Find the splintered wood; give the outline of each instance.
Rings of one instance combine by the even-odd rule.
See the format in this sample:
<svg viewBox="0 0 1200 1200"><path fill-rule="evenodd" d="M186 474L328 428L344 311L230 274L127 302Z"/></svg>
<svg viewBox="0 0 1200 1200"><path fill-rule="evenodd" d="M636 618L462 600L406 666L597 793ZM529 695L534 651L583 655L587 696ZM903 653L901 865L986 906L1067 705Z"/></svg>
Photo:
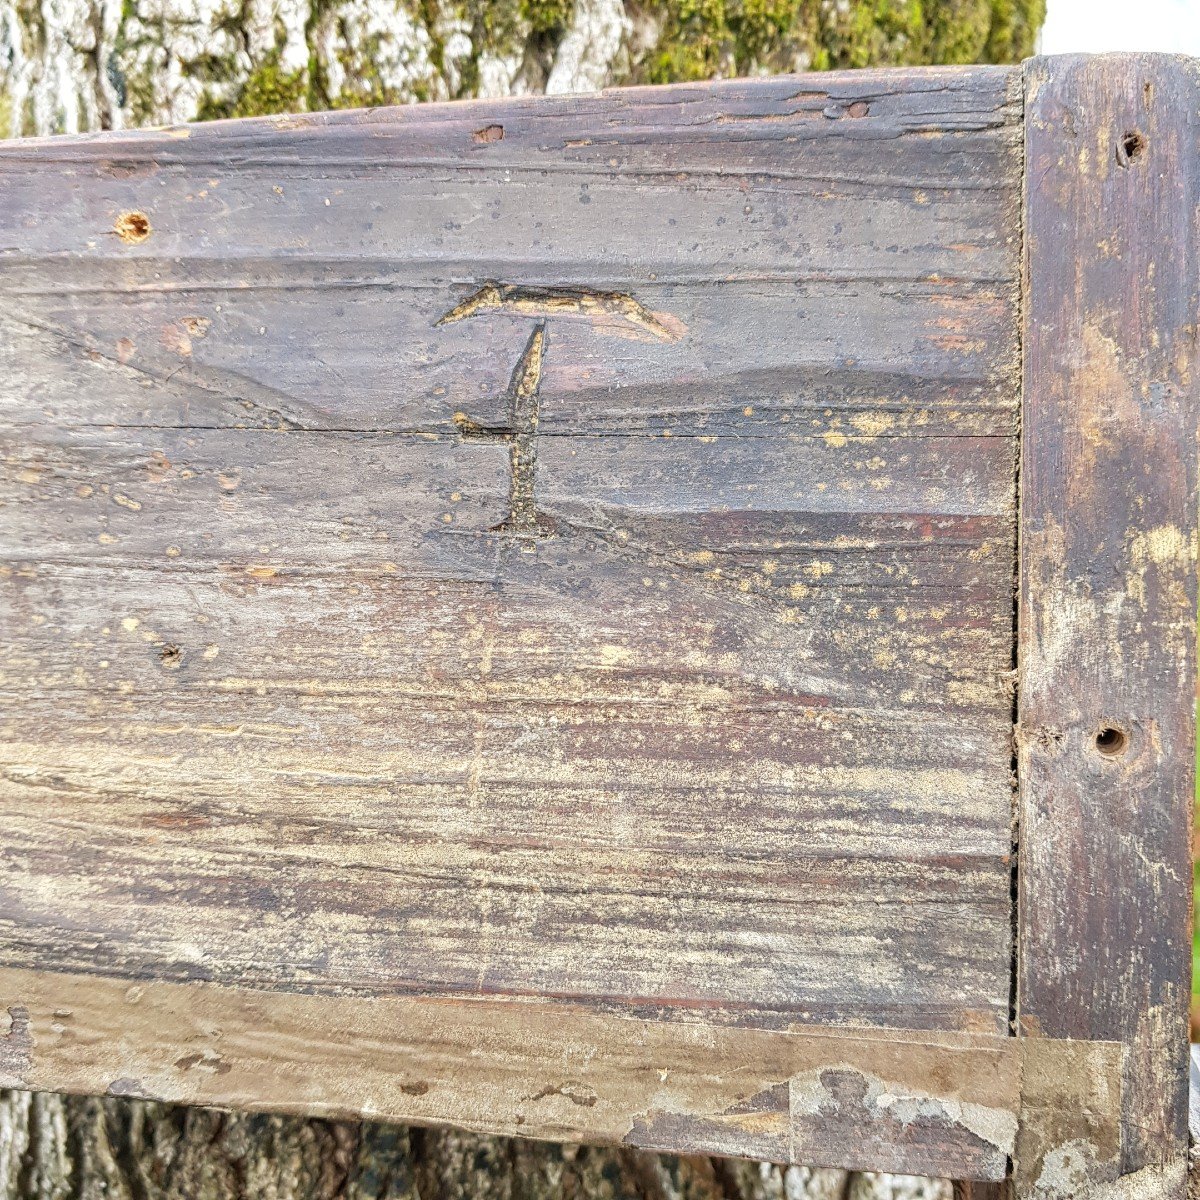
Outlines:
<svg viewBox="0 0 1200 1200"><path fill-rule="evenodd" d="M1098 1036L1065 1068L1030 1073L1013 1030L1013 599L1021 364L1022 71L1005 67L845 74L248 121L0 146L0 373L4 874L0 878L0 1083L455 1124L477 1129L997 1180L1008 1174L1024 1109L1050 1106L1066 1130L1094 1094L1096 1142L1116 1162L1121 1036Z"/></svg>

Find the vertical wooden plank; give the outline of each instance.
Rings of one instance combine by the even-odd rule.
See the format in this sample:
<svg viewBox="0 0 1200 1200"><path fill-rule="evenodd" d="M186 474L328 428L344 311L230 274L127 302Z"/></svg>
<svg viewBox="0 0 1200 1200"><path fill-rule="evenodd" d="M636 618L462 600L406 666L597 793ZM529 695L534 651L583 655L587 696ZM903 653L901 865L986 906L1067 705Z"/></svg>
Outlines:
<svg viewBox="0 0 1200 1200"><path fill-rule="evenodd" d="M1020 689L1018 743L1020 794L1018 1022L1021 1036L1118 1041L1128 1046L1123 1076L1120 1175L1141 1174L1156 1195L1181 1195L1187 1147L1187 1013L1190 942L1190 820L1194 764L1193 687L1196 602L1196 174L1198 94L1196 63L1176 57L1124 55L1033 59L1026 76L1025 337L1019 634ZM1016 1164L1019 1195L1077 1195L1115 1171L1077 1141Z"/></svg>

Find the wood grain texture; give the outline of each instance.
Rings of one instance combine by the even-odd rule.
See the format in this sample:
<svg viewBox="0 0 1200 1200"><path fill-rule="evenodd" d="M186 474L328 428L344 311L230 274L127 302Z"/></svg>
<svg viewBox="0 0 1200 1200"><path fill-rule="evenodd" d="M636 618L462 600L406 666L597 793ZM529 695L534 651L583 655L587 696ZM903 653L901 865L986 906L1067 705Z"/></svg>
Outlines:
<svg viewBox="0 0 1200 1200"><path fill-rule="evenodd" d="M1083 1108L1097 1108L1100 1135L1118 1142L1115 1106L1087 1103L1120 1084L1121 1046L1023 1042L1005 1035L811 1027L771 1030L596 1013L590 1009L518 1000L382 997L369 999L255 990L205 983L147 983L3 969L0 984L13 1001L0 1047L0 1087L102 1090L106 1093L329 1117L359 1115L566 1141L594 1140L687 1153L740 1153L778 1162L844 1161L850 1166L1003 1179L1023 1111L1040 1108L1068 1121Z"/></svg>
<svg viewBox="0 0 1200 1200"><path fill-rule="evenodd" d="M531 997L606 1014L782 1031L803 1023L1007 1035L1011 978L1011 663L1019 321L1020 72L973 68L792 78L550 99L251 121L0 146L0 378L3 750L0 962L16 970L104 975L117 989L189 981L341 999L346 1013L395 997ZM996 1144L970 1154L918 1121L870 1143L898 1170L1003 1173ZM622 1137L590 1108L569 1105L579 1136ZM734 1122L722 1152L764 1155L769 1149ZM685 1116L645 1144L678 1145L700 1136ZM828 1139L801 1148L843 1166L858 1152ZM108 1087L102 1053L69 1086ZM452 1119L439 1089L408 1119ZM484 1067L464 1057L458 1087Z"/></svg>
<svg viewBox="0 0 1200 1200"><path fill-rule="evenodd" d="M1026 328L1022 474L1020 644L1020 846L1019 1021L1024 1038L1105 1039L1127 1043L1120 1157L1098 1156L1086 1137L1053 1149L1053 1136L1017 1166L1024 1195L1070 1195L1127 1175L1116 1195L1153 1185L1146 1195L1182 1195L1187 1138L1187 1024L1191 871L1189 853L1194 761L1193 691L1196 596L1197 85L1195 63L1167 56L1035 60L1027 75Z"/></svg>

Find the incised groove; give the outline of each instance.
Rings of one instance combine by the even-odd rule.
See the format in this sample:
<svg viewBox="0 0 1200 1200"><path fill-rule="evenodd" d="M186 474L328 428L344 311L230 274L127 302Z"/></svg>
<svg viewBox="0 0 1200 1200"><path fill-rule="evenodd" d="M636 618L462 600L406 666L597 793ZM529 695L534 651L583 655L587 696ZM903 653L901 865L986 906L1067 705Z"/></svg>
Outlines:
<svg viewBox="0 0 1200 1200"><path fill-rule="evenodd" d="M630 294L600 291L586 288L544 288L489 282L446 313L435 323L440 326L451 324L483 313L500 312L541 319L552 317L581 317L619 336L641 336L662 342L677 342L687 329L678 319L668 314L653 312Z"/></svg>
<svg viewBox="0 0 1200 1200"><path fill-rule="evenodd" d="M493 531L528 538L541 538L554 533L554 523L548 516L538 511L536 502L537 430L539 415L539 388L547 339L544 320L535 327L515 368L508 390L509 422L503 426L482 426L462 412L454 412L452 420L464 438L475 440L503 440L510 444L511 472L509 514Z"/></svg>

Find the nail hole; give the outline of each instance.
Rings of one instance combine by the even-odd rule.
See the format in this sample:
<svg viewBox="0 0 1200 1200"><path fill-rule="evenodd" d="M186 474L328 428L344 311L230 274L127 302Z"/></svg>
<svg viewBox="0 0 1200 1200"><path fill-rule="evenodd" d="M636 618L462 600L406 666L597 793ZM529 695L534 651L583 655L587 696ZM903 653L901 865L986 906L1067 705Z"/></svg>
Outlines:
<svg viewBox="0 0 1200 1200"><path fill-rule="evenodd" d="M847 110L848 115L853 118L859 118L866 117L870 111L868 103L860 100L850 104Z"/></svg>
<svg viewBox="0 0 1200 1200"><path fill-rule="evenodd" d="M1124 134L1118 144L1116 154L1118 164L1123 167L1127 167L1142 155L1145 148L1145 139L1141 133L1136 131L1131 131Z"/></svg>
<svg viewBox="0 0 1200 1200"><path fill-rule="evenodd" d="M114 224L114 229L120 239L128 244L137 244L143 242L149 237L151 230L151 225L146 213L138 211L131 211L120 214Z"/></svg>
<svg viewBox="0 0 1200 1200"><path fill-rule="evenodd" d="M498 141L503 139L505 135L503 126L499 124L490 124L474 132L473 139L476 143L489 143Z"/></svg>
<svg viewBox="0 0 1200 1200"><path fill-rule="evenodd" d="M1129 741L1128 735L1122 730L1116 727L1106 726L1097 731L1094 738L1095 747L1100 754L1106 757L1115 757L1124 753L1128 747Z"/></svg>

